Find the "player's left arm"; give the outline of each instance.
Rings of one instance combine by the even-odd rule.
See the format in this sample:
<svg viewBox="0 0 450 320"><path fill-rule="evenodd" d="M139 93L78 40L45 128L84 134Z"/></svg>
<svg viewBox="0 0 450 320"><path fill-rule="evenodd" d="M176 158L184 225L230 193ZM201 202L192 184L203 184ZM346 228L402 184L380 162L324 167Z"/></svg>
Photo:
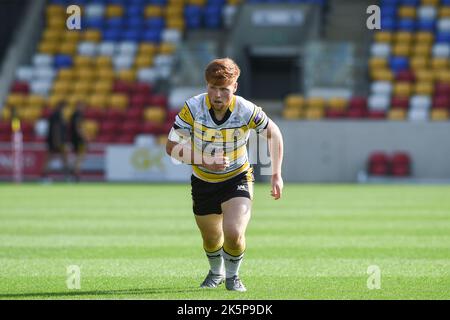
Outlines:
<svg viewBox="0 0 450 320"><path fill-rule="evenodd" d="M267 132L268 145L270 154L272 167L271 186L272 186L271 193L272 197L276 200L281 199L284 184L282 177L282 166L284 146L283 142L283 138L280 130L278 126L270 119L268 119Z"/></svg>

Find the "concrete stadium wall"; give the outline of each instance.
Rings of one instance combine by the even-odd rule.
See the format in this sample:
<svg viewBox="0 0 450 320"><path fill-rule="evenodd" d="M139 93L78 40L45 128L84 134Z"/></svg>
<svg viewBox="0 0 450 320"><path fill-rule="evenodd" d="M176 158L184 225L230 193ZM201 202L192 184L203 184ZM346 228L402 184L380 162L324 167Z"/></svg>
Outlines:
<svg viewBox="0 0 450 320"><path fill-rule="evenodd" d="M370 153L376 150L380 150L390 153L394 151L406 151L412 156L412 178L416 179L445 180L450 180L450 122L438 123L428 122L424 123L373 121L318 121L296 122L274 119L282 131L285 141L285 155L283 168L285 181L290 182L355 182L359 171L364 170Z"/></svg>

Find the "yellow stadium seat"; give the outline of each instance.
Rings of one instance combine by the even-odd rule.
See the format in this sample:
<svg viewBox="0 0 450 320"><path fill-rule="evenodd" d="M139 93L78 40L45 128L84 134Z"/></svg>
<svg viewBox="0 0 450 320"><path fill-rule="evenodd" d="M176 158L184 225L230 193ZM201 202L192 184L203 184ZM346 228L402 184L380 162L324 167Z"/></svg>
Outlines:
<svg viewBox="0 0 450 320"><path fill-rule="evenodd" d="M35 94L32 94L27 97L27 105L28 107L41 108L45 106L46 99L43 96Z"/></svg>
<svg viewBox="0 0 450 320"><path fill-rule="evenodd" d="M448 110L444 109L433 109L431 112L431 120L434 121L448 121L449 119L449 114Z"/></svg>
<svg viewBox="0 0 450 320"><path fill-rule="evenodd" d="M107 56L98 56L95 61L96 67L99 68L112 68L112 61L111 57Z"/></svg>
<svg viewBox="0 0 450 320"><path fill-rule="evenodd" d="M230 5L236 5L240 4L243 0L227 0L227 3Z"/></svg>
<svg viewBox="0 0 450 320"><path fill-rule="evenodd" d="M421 4L424 5L436 6L438 5L440 0L421 0Z"/></svg>
<svg viewBox="0 0 450 320"><path fill-rule="evenodd" d="M122 6L118 5L111 4L107 6L105 12L106 17L110 18L117 17L121 17L123 14L124 10Z"/></svg>
<svg viewBox="0 0 450 320"><path fill-rule="evenodd" d="M28 107L19 111L19 115L22 121L33 123L42 116L42 108Z"/></svg>
<svg viewBox="0 0 450 320"><path fill-rule="evenodd" d="M392 71L387 69L381 69L377 70L374 70L371 74L372 79L376 81L393 81L394 77L394 75Z"/></svg>
<svg viewBox="0 0 450 320"><path fill-rule="evenodd" d="M161 43L159 47L159 52L160 54L169 55L174 53L176 49L175 45L171 43Z"/></svg>
<svg viewBox="0 0 450 320"><path fill-rule="evenodd" d="M42 42L55 42L60 41L60 39L64 37L64 33L57 29L53 30L45 29L42 36Z"/></svg>
<svg viewBox="0 0 450 320"><path fill-rule="evenodd" d="M66 18L63 16L53 16L47 19L47 27L50 29L60 29L65 28L62 30L65 30L66 26Z"/></svg>
<svg viewBox="0 0 450 320"><path fill-rule="evenodd" d="M434 91L434 86L433 82L418 82L415 84L415 88L414 90L416 95L432 95Z"/></svg>
<svg viewBox="0 0 450 320"><path fill-rule="evenodd" d="M324 116L324 111L323 109L313 108L308 108L305 113L305 118L308 120L319 120L323 118Z"/></svg>
<svg viewBox="0 0 450 320"><path fill-rule="evenodd" d="M92 108L99 109L103 109L107 106L109 98L109 95L103 94L93 94L95 95L91 95L88 99L88 105Z"/></svg>
<svg viewBox="0 0 450 320"><path fill-rule="evenodd" d="M138 68L142 68L149 67L153 65L153 57L148 55L141 55L137 57L135 61L135 66Z"/></svg>
<svg viewBox="0 0 450 320"><path fill-rule="evenodd" d="M166 18L182 18L183 16L184 9L183 5L170 5L165 8L164 14Z"/></svg>
<svg viewBox="0 0 450 320"><path fill-rule="evenodd" d="M400 121L405 120L406 116L406 114L405 110L398 108L393 108L388 111L388 116L386 117L390 120L395 121Z"/></svg>
<svg viewBox="0 0 450 320"><path fill-rule="evenodd" d="M396 43L410 43L413 41L414 37L413 33L405 31L400 31L395 33L395 39Z"/></svg>
<svg viewBox="0 0 450 320"><path fill-rule="evenodd" d="M348 104L348 100L344 98L336 97L332 97L334 98L330 98L328 102L328 106L330 109L337 110L345 110Z"/></svg>
<svg viewBox="0 0 450 320"><path fill-rule="evenodd" d="M376 57L372 57L369 61L369 67L371 71L373 71L381 69L387 69L388 65L387 60L386 58Z"/></svg>
<svg viewBox="0 0 450 320"><path fill-rule="evenodd" d="M442 18L449 18L450 16L450 7L446 6L442 6L439 10L439 17Z"/></svg>
<svg viewBox="0 0 450 320"><path fill-rule="evenodd" d="M90 57L88 56L78 55L73 58L73 63L76 69L83 68L91 68L93 64L93 59Z"/></svg>
<svg viewBox="0 0 450 320"><path fill-rule="evenodd" d="M76 94L81 94L86 95L90 93L93 89L93 83L90 81L79 81L73 84L73 93Z"/></svg>
<svg viewBox="0 0 450 320"><path fill-rule="evenodd" d="M422 43L430 45L433 43L434 39L434 35L432 32L420 31L415 34L415 39L416 43Z"/></svg>
<svg viewBox="0 0 450 320"><path fill-rule="evenodd" d="M428 68L428 65L429 61L427 57L414 57L410 59L410 65L411 69L415 70L415 71L419 70L423 70Z"/></svg>
<svg viewBox="0 0 450 320"><path fill-rule="evenodd" d="M408 82L398 82L394 84L394 96L398 96L409 97L412 93L412 85Z"/></svg>
<svg viewBox="0 0 450 320"><path fill-rule="evenodd" d="M25 104L26 106L27 98L25 95L21 94L12 93L7 97L6 102L6 104L10 106L14 106L18 108L23 107Z"/></svg>
<svg viewBox="0 0 450 320"><path fill-rule="evenodd" d="M450 71L446 70L441 70L437 71L437 80L441 82L446 84L450 84Z"/></svg>
<svg viewBox="0 0 450 320"><path fill-rule="evenodd" d="M187 0L187 3L190 5L200 6L204 6L206 4L207 0Z"/></svg>
<svg viewBox="0 0 450 320"><path fill-rule="evenodd" d="M401 18L409 18L414 19L416 16L416 8L413 6L400 6L398 10L398 16Z"/></svg>
<svg viewBox="0 0 450 320"><path fill-rule="evenodd" d="M284 108L282 112L283 118L289 120L296 120L301 118L302 117L302 113L303 111L299 108Z"/></svg>
<svg viewBox="0 0 450 320"><path fill-rule="evenodd" d="M326 106L326 102L324 98L320 97L310 97L306 99L306 104L307 108L312 109L324 109Z"/></svg>
<svg viewBox="0 0 450 320"><path fill-rule="evenodd" d="M115 75L114 76L114 71L110 68L99 68L97 71L97 75L99 80L104 81L110 81L114 79Z"/></svg>
<svg viewBox="0 0 450 320"><path fill-rule="evenodd" d="M111 108L123 110L127 108L128 106L128 96L125 94L117 94L117 93L111 95L108 102L109 102L108 107L112 107Z"/></svg>
<svg viewBox="0 0 450 320"><path fill-rule="evenodd" d="M149 107L145 109L144 114L144 119L147 121L159 123L163 123L164 122L166 117L166 113L164 109L157 107Z"/></svg>
<svg viewBox="0 0 450 320"><path fill-rule="evenodd" d="M128 69L130 70L120 70L118 73L118 79L128 82L132 82L136 80L136 71L132 69Z"/></svg>
<svg viewBox="0 0 450 320"><path fill-rule="evenodd" d="M57 94L58 95L63 94L67 94L72 91L73 82L72 81L58 80L53 84L53 94Z"/></svg>
<svg viewBox="0 0 450 320"><path fill-rule="evenodd" d="M98 42L101 41L101 34L99 30L91 29L92 30L87 30L84 32L83 39L86 41L94 42Z"/></svg>
<svg viewBox="0 0 450 320"><path fill-rule="evenodd" d="M96 93L103 94L107 94L111 92L113 84L112 85L112 81L99 81L95 83L94 88L94 92Z"/></svg>
<svg viewBox="0 0 450 320"><path fill-rule="evenodd" d="M381 31L375 33L374 38L375 42L382 43L390 43L393 39L394 38L392 33L387 31Z"/></svg>
<svg viewBox="0 0 450 320"><path fill-rule="evenodd" d="M76 53L77 49L77 43L65 42L61 44L61 45L59 48L59 53L69 55L73 55Z"/></svg>
<svg viewBox="0 0 450 320"><path fill-rule="evenodd" d="M157 51L157 47L152 43L141 43L139 47L139 55L149 55L153 56L156 52Z"/></svg>
<svg viewBox="0 0 450 320"><path fill-rule="evenodd" d="M407 57L410 55L411 49L410 44L400 43L393 46L393 54L396 56L402 56Z"/></svg>
<svg viewBox="0 0 450 320"><path fill-rule="evenodd" d="M448 69L449 65L449 61L448 58L432 58L431 61L431 67L436 70Z"/></svg>
<svg viewBox="0 0 450 320"><path fill-rule="evenodd" d="M38 51L41 53L53 55L57 53L59 48L59 46L58 42L54 41L56 42L40 42L39 46L38 47Z"/></svg>
<svg viewBox="0 0 450 320"><path fill-rule="evenodd" d="M65 32L64 32L62 37L64 42L77 42L80 40L81 36L81 32L77 30L69 30Z"/></svg>
<svg viewBox="0 0 450 320"><path fill-rule="evenodd" d="M59 70L57 78L59 80L70 81L75 77L74 72L72 68L64 68Z"/></svg>
<svg viewBox="0 0 450 320"><path fill-rule="evenodd" d="M182 31L183 31L185 27L185 23L183 18L170 18L166 20L166 27L170 29L176 29Z"/></svg>
<svg viewBox="0 0 450 320"><path fill-rule="evenodd" d="M168 6L176 6L174 5L182 6L186 4L187 2L187 0L168 0Z"/></svg>
<svg viewBox="0 0 450 320"><path fill-rule="evenodd" d="M1 120L5 121L9 121L11 118L11 110L5 106L4 107L0 109L1 111Z"/></svg>
<svg viewBox="0 0 450 320"><path fill-rule="evenodd" d="M84 67L85 68L80 68L75 70L76 79L80 81L91 81L95 79L97 75L95 69Z"/></svg>
<svg viewBox="0 0 450 320"><path fill-rule="evenodd" d="M157 17L161 17L163 14L163 10L161 6L153 5L147 5L144 10L144 15L146 18Z"/></svg>
<svg viewBox="0 0 450 320"><path fill-rule="evenodd" d="M433 82L434 80L434 75L433 71L425 69L421 69L423 70L417 70L415 73L415 77L417 82Z"/></svg>
<svg viewBox="0 0 450 320"><path fill-rule="evenodd" d="M47 5L45 10L47 16L61 16L66 14L66 10L63 6L55 4L49 4L51 5Z"/></svg>
<svg viewBox="0 0 450 320"><path fill-rule="evenodd" d="M432 46L430 44L426 43L419 43L414 46L413 51L414 56L422 56L427 57L430 55Z"/></svg>
<svg viewBox="0 0 450 320"><path fill-rule="evenodd" d="M303 96L301 95L295 94L291 94L287 96L284 101L284 105L285 107L290 109L294 108L301 109L305 106L305 100Z"/></svg>

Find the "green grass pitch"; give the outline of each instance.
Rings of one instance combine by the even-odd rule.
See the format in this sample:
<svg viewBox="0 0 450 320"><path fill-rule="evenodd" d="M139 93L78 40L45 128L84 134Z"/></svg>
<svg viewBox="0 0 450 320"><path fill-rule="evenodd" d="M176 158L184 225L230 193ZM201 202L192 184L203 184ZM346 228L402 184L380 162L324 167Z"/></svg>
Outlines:
<svg viewBox="0 0 450 320"><path fill-rule="evenodd" d="M291 299L450 299L450 186L362 185L286 185L283 200L272 201L268 185L256 185L253 212L247 235L247 250L240 274L249 292L244 293L229 292L222 286L211 291L197 288L209 269L191 210L190 186L162 184L89 184L17 185L1 184L0 189L0 299ZM75 264L81 269L81 288L73 291L67 288L67 268ZM370 276L367 272L370 265L378 266L381 273L380 289L369 289L367 283Z"/></svg>

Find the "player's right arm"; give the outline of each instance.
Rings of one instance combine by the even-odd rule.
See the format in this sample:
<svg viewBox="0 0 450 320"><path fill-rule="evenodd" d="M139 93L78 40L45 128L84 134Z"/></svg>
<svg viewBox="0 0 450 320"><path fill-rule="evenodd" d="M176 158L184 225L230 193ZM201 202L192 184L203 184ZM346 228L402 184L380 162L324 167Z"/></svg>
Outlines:
<svg viewBox="0 0 450 320"><path fill-rule="evenodd" d="M183 108L176 117L174 125L170 131L166 145L166 151L169 156L185 164L201 166L211 171L221 171L228 167L230 162L228 157L226 157L221 153L211 156L198 151L192 147L192 140L191 138L194 122L192 115L186 103Z"/></svg>

